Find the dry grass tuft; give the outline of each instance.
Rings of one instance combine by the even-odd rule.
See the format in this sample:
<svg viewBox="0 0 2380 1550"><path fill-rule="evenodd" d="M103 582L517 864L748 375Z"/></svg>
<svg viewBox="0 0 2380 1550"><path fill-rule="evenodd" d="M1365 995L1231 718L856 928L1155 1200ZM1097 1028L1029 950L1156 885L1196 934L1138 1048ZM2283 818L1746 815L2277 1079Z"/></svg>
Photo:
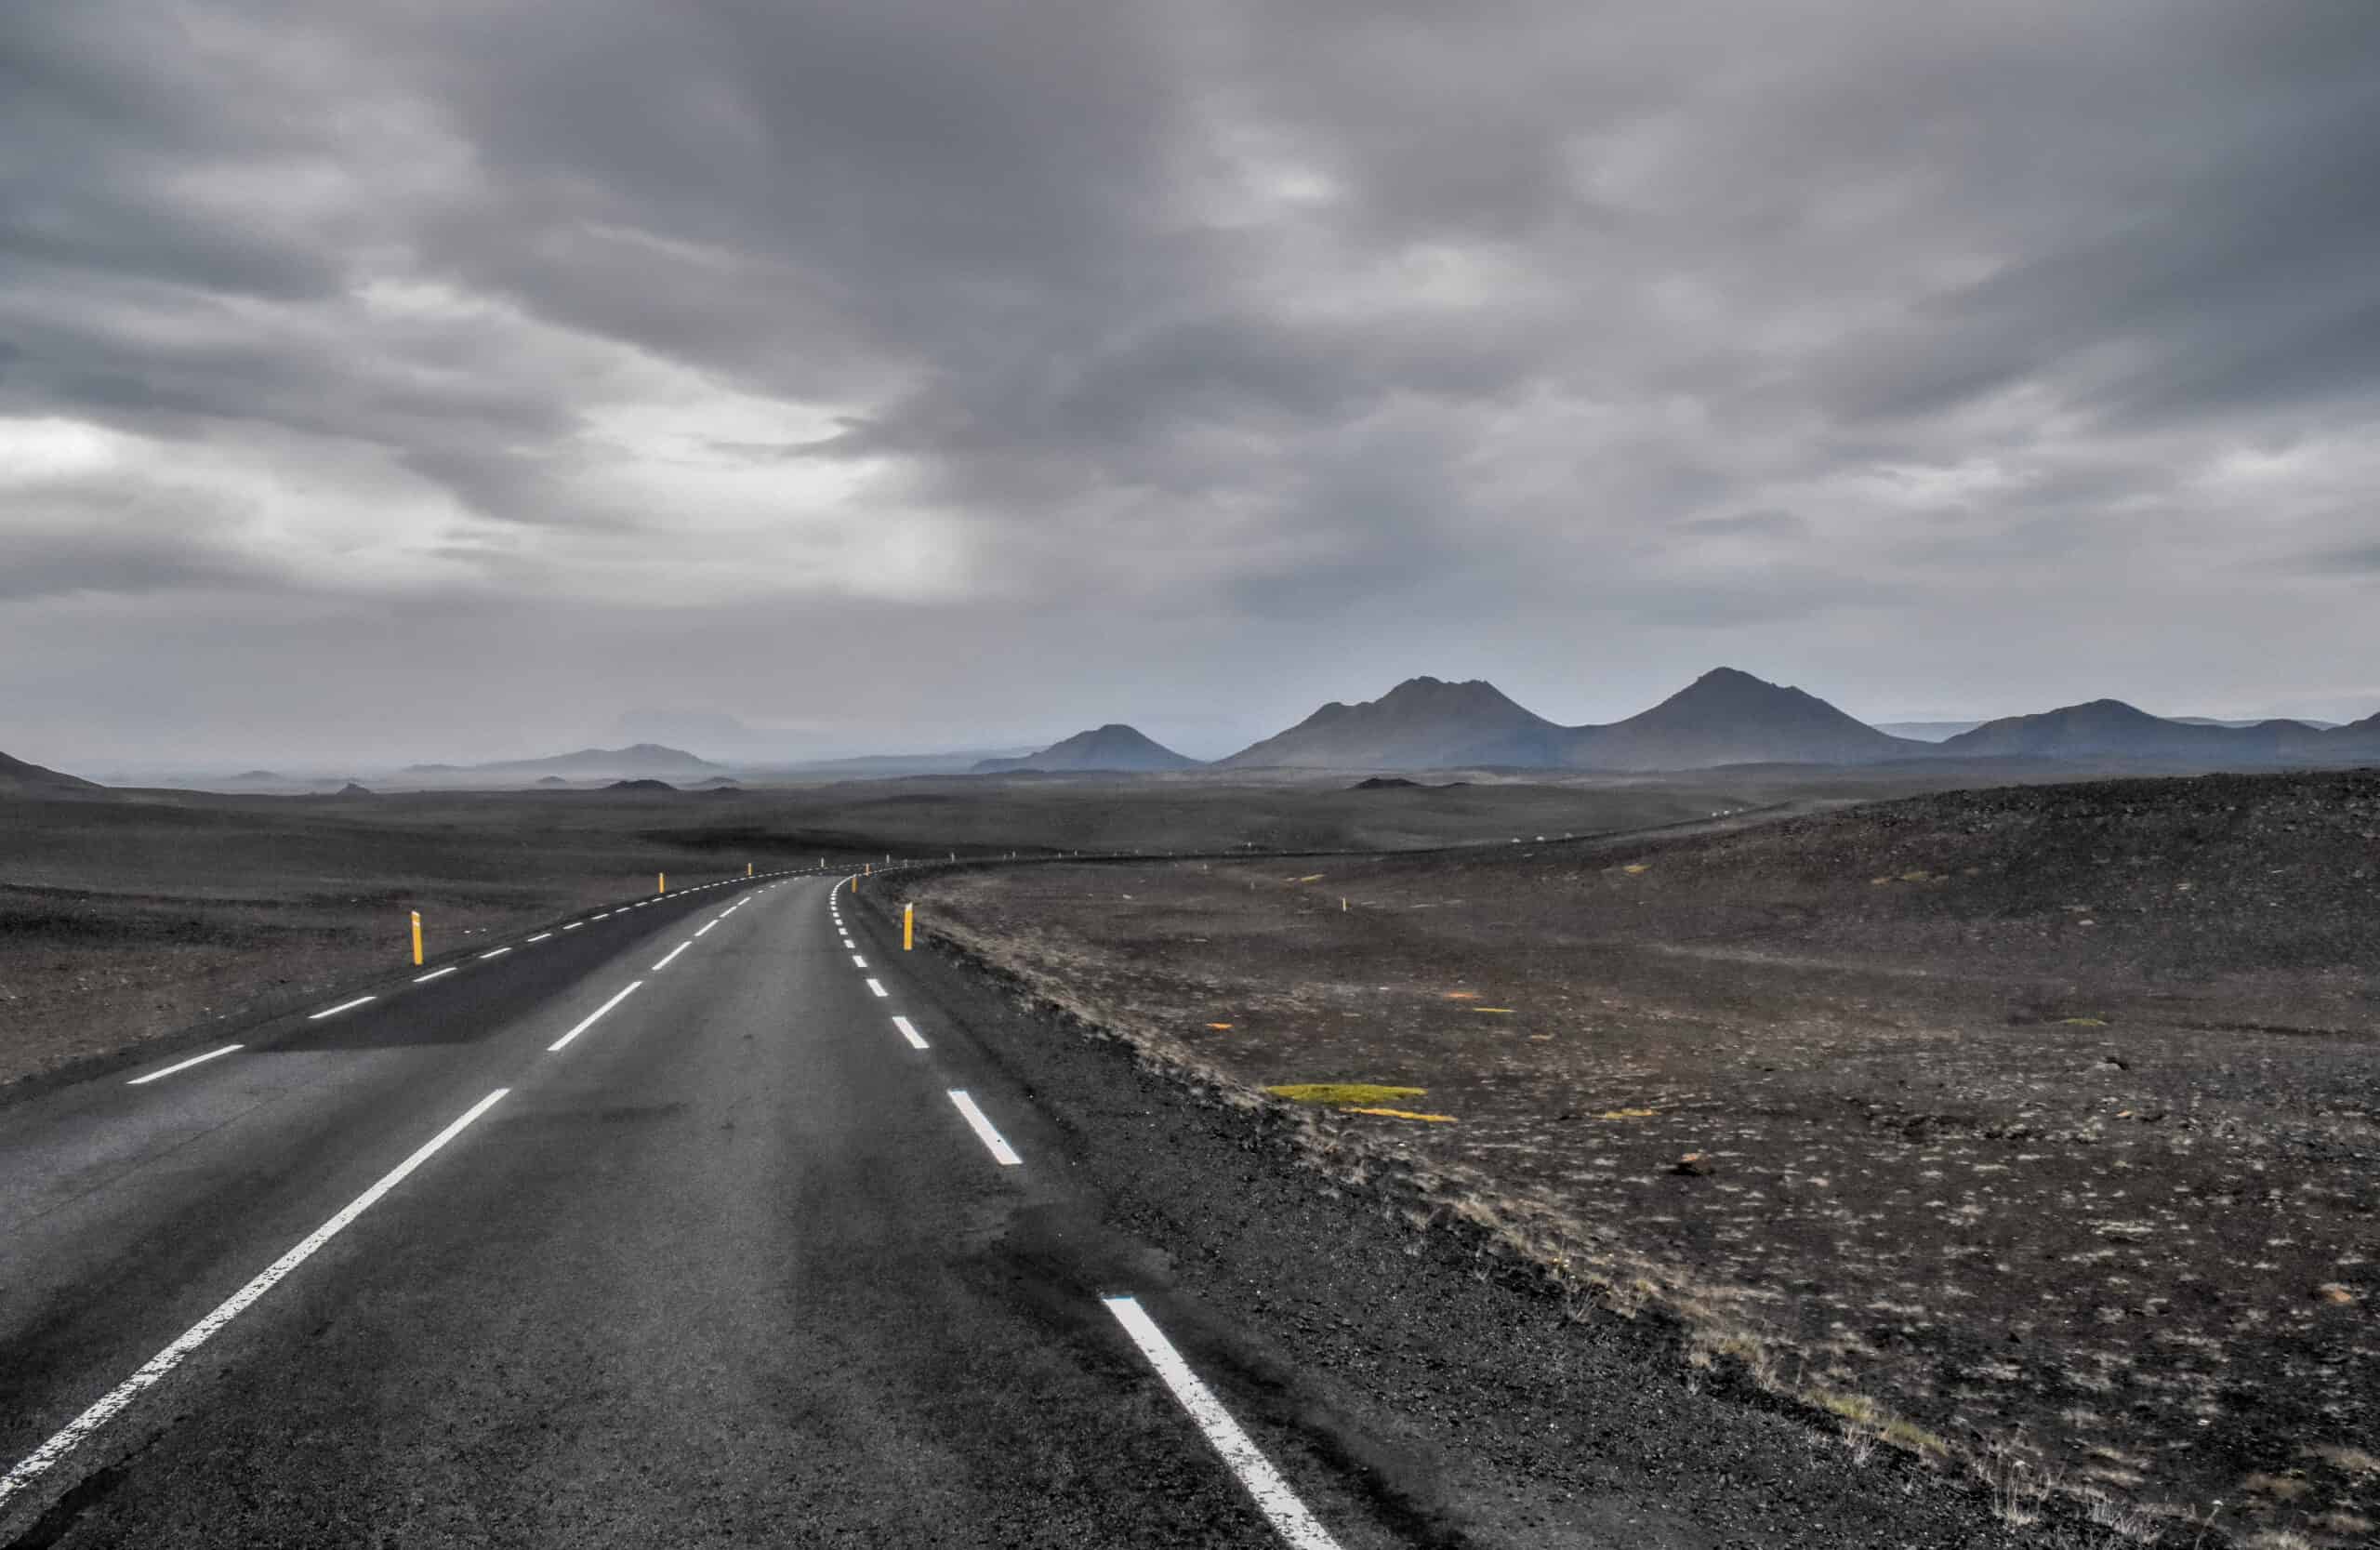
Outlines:
<svg viewBox="0 0 2380 1550"><path fill-rule="evenodd" d="M1345 1107L1359 1105L1376 1105L1427 1095L1425 1088L1348 1082L1332 1083L1297 1083L1268 1086L1263 1091L1274 1096L1293 1102L1336 1107Z"/></svg>

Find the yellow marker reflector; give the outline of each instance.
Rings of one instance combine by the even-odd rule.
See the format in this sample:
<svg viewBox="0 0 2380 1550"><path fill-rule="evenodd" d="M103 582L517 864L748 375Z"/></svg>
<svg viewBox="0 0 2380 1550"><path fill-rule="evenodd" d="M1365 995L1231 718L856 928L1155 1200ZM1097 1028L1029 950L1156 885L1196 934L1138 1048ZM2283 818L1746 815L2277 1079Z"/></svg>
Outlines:
<svg viewBox="0 0 2380 1550"><path fill-rule="evenodd" d="M1341 1112L1391 1118L1425 1122L1445 1123L1457 1122L1454 1116L1421 1113L1386 1107L1347 1107Z"/></svg>
<svg viewBox="0 0 2380 1550"><path fill-rule="evenodd" d="M1210 1022L1206 1025L1209 1029L1219 1030L1230 1030L1236 1026L1228 1022Z"/></svg>
<svg viewBox="0 0 2380 1550"><path fill-rule="evenodd" d="M1649 869L1647 864L1628 864L1621 869L1627 874L1633 876L1641 875Z"/></svg>
<svg viewBox="0 0 2380 1550"><path fill-rule="evenodd" d="M1657 1117L1658 1111L1651 1108L1620 1108L1605 1111L1593 1117L1601 1119L1611 1120Z"/></svg>
<svg viewBox="0 0 2380 1550"><path fill-rule="evenodd" d="M1478 999L1478 993L1466 991L1444 992L1444 999L1464 1000L1474 1000Z"/></svg>
<svg viewBox="0 0 2380 1550"><path fill-rule="evenodd" d="M1478 1013L1494 1014L1513 1014L1515 1010L1511 1008L1478 1006L1465 1009Z"/></svg>

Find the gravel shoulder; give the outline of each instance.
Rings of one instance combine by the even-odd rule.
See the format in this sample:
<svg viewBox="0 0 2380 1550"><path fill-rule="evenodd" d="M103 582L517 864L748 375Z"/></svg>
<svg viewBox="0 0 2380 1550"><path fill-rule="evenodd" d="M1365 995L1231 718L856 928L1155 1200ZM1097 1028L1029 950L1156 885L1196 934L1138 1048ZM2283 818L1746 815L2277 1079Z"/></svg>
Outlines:
<svg viewBox="0 0 2380 1550"><path fill-rule="evenodd" d="M1442 1546L1646 1546L1664 1550L1764 1550L1783 1546L2074 1547L2129 1544L2071 1504L2028 1501L2015 1513L1961 1475L1837 1430L1806 1407L1761 1389L1733 1364L1707 1370L1687 1360L1687 1331L1649 1310L1631 1320L1605 1317L1579 1300L1496 1223L1450 1209L1424 1167L1381 1158L1310 1113L1250 1099L1076 1014L1046 992L936 933L901 961L904 991L964 1027L1064 1136L1068 1172L1110 1201L1109 1229L1171 1251L1145 1273L1161 1278L1185 1326L1172 1331L1195 1363L1331 1473L1352 1477L1413 1544ZM898 940L893 888L860 893L879 946Z"/></svg>

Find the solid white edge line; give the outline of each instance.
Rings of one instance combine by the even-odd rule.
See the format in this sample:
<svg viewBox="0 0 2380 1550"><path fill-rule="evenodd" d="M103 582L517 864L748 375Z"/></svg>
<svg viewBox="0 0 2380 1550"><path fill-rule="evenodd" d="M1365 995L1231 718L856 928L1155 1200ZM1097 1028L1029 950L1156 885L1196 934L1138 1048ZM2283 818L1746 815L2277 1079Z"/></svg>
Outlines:
<svg viewBox="0 0 2380 1550"><path fill-rule="evenodd" d="M263 1295L507 1094L509 1089L500 1088L488 1094L142 1366L135 1373L85 1411L0 1478L0 1504L7 1501L166 1375L231 1320Z"/></svg>
<svg viewBox="0 0 2380 1550"><path fill-rule="evenodd" d="M418 985L426 983L456 972L459 966L450 965L415 978L412 983Z"/></svg>
<svg viewBox="0 0 2380 1550"><path fill-rule="evenodd" d="M511 947L507 946L478 955L481 960L488 960L507 954L513 950Z"/></svg>
<svg viewBox="0 0 2380 1550"><path fill-rule="evenodd" d="M310 1014L309 1020L320 1020L377 1000L377 996L367 995Z"/></svg>
<svg viewBox="0 0 2380 1550"><path fill-rule="evenodd" d="M560 1052L588 1027L615 1007L643 983L640 980L633 982L549 1046L549 1053Z"/></svg>
<svg viewBox="0 0 2380 1550"><path fill-rule="evenodd" d="M665 967L677 957L693 945L690 939L675 947L660 960L652 966L652 972L657 972Z"/></svg>
<svg viewBox="0 0 2380 1550"><path fill-rule="evenodd" d="M866 984L873 994L880 998L887 997L889 993L878 979L871 977L866 980Z"/></svg>
<svg viewBox="0 0 2380 1550"><path fill-rule="evenodd" d="M1225 1409L1192 1370L1134 1297L1123 1294L1101 1299L1237 1478L1279 1536L1297 1550L1340 1550L1335 1540L1324 1530Z"/></svg>
<svg viewBox="0 0 2380 1550"><path fill-rule="evenodd" d="M854 966L863 970L867 967L866 959L862 956L855 953L851 956Z"/></svg>
<svg viewBox="0 0 2380 1550"><path fill-rule="evenodd" d="M913 1048L922 1050L929 1047L927 1042L906 1016L896 1015L891 1020Z"/></svg>
<svg viewBox="0 0 2380 1550"><path fill-rule="evenodd" d="M195 1056L157 1071L127 1080L126 1085L143 1085L215 1059L243 1048L243 1044L236 1042L200 1055Z"/></svg>
<svg viewBox="0 0 2380 1550"><path fill-rule="evenodd" d="M948 1090L947 1095L964 1117L978 1137L1001 1166L1020 1166L1022 1159L1006 1142L965 1090Z"/></svg>

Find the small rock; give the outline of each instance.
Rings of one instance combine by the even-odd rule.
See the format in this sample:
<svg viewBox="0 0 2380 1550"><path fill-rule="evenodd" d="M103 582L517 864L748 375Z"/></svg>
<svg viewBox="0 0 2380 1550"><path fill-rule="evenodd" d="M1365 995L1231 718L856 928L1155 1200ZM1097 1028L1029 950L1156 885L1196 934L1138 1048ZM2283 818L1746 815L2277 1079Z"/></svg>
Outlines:
<svg viewBox="0 0 2380 1550"><path fill-rule="evenodd" d="M1712 1171L1708 1154L1698 1152L1690 1152L1683 1155L1670 1170L1672 1173L1686 1176L1708 1176Z"/></svg>

